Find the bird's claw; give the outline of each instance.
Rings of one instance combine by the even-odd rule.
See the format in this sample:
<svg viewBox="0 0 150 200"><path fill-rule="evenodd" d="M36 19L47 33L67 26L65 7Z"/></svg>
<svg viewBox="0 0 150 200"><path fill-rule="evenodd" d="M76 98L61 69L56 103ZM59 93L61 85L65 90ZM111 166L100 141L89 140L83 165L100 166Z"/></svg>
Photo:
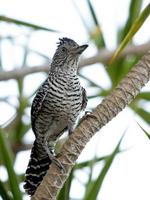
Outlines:
<svg viewBox="0 0 150 200"><path fill-rule="evenodd" d="M59 160L57 158L52 150L54 149L51 149L51 152L47 146L46 144L45 149L48 155L50 160L61 170L65 171L64 167L63 166Z"/></svg>
<svg viewBox="0 0 150 200"><path fill-rule="evenodd" d="M85 115L79 120L78 127L81 123L82 122L86 119L88 118L86 117L90 117L95 119L98 120L97 117L98 116L96 116L90 111L85 111Z"/></svg>
<svg viewBox="0 0 150 200"><path fill-rule="evenodd" d="M55 165L61 170L65 171L64 167L60 161L54 156L53 158L50 158Z"/></svg>

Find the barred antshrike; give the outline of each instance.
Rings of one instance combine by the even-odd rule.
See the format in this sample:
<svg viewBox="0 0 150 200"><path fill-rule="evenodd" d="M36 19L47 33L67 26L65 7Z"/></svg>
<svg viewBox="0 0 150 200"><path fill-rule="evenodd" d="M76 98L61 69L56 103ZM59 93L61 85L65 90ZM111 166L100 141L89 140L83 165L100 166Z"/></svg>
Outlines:
<svg viewBox="0 0 150 200"><path fill-rule="evenodd" d="M85 45L79 46L76 42L71 39L67 38L61 38L58 44L58 47L54 55L50 68L48 77L38 90L36 95L33 101L31 109L31 121L32 129L35 135L35 140L31 151L31 155L29 163L26 171L24 188L29 195L33 195L41 182L48 169L51 162L54 162L56 165L61 166L61 164L55 156L54 151L54 146L57 140L67 129L70 135L73 130L78 116L81 111L85 109L87 102L86 91L80 84L78 77L77 78L78 61L81 54L89 45Z"/></svg>

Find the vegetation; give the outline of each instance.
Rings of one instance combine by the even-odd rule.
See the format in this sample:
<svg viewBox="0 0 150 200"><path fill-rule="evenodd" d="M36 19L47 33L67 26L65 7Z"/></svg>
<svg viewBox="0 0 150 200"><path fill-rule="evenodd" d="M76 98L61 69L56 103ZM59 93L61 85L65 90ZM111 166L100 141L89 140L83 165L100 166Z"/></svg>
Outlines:
<svg viewBox="0 0 150 200"><path fill-rule="evenodd" d="M0 197L5 200L13 200L11 199L19 200L23 198L24 192L20 188L21 185L24 179L24 174L19 175L14 169L14 163L19 152L30 149L32 144L31 143L27 144L24 138L27 133L30 129L30 117L27 111L31 105L31 101L36 91L32 91L32 95L28 96L24 93L24 78L29 74L34 72L29 72L28 74L22 75L16 75L12 76L17 85L18 93L15 97L18 103L17 106L11 105L11 96L5 96L0 98L0 103L7 103L14 111L14 116L5 125L0 127L0 167L4 166L7 171L8 177L6 181L0 180ZM95 94L88 97L90 100L98 97L105 98L120 81L125 75L139 59L139 57L143 52L143 50L136 51L130 54L120 56L123 50L129 43L132 47L134 45L133 38L137 31L140 29L150 13L150 3L142 12L141 8L142 4L142 0L131 0L130 3L128 16L123 26L118 31L116 36L118 48L111 59L107 59L101 64L105 65L105 69L111 83L110 88L104 88L84 75L80 69L78 74L87 82L89 87L96 89ZM88 180L84 185L85 189L84 194L84 200L96 199L99 193L105 177L112 164L115 157L121 152L120 145L123 138L122 137L111 154L106 156L97 158L97 157L85 162L79 163L74 166L69 177L58 195L58 200L70 200L70 192L72 181L74 180L76 171L79 170L89 169ZM42 30L41 35L45 32L57 32L59 31L38 25L14 19L4 16L0 16L0 23L11 23L21 29L26 39L24 45L22 45L24 53L22 64L20 64L19 69L23 70L28 67L27 58L32 51L38 57L43 58L43 67L48 61L48 57L35 50L29 48L29 39L32 33ZM108 52L107 45L107 41L106 41L101 28L100 22L97 17L92 0L85 0L89 10L89 16L91 16L91 26L86 22L86 18L79 9L76 1L73 1L75 7L89 35L89 40L92 41L97 49L97 52L105 50ZM129 106L134 112L148 124L150 123L150 114L141 102L148 102L150 99L150 91L145 92L141 92ZM4 60L3 53L2 42L6 41L11 44L13 43L14 47L18 45L15 36L10 34L11 35L0 37L0 80L7 80L3 78L3 72L8 73L4 65ZM102 168L96 179L93 180L92 176L93 172L93 168L98 162L104 163ZM139 125L145 134L150 138L149 134ZM39 71L47 71L47 67L42 69L40 66ZM86 70L86 66L82 66L83 70ZM25 34L27 30L29 34ZM38 83L37 87L42 83Z"/></svg>

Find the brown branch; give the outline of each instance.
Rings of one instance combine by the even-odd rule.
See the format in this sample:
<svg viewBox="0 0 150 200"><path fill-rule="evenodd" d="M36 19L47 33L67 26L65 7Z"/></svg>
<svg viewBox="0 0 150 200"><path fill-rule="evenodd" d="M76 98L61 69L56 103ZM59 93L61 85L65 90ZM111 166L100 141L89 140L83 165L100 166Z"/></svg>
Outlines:
<svg viewBox="0 0 150 200"><path fill-rule="evenodd" d="M32 67L24 66L23 68L9 71L0 72L0 81L3 81L11 79L17 79L22 78L27 75L30 74L40 72L48 72L49 68L49 64L47 63L45 63L45 64L37 66ZM79 64L79 67L82 67L90 65L97 63L105 63L109 62L109 61L112 56L114 52L115 51L109 51L105 49L103 49L94 56L87 58L82 59ZM123 57L129 55L142 55L150 49L150 42L147 42L147 43L140 45L134 46L136 45L131 45L126 48L120 55L120 57Z"/></svg>
<svg viewBox="0 0 150 200"><path fill-rule="evenodd" d="M62 187L78 157L87 143L96 132L105 125L129 104L139 92L142 87L149 81L150 77L150 50L135 66L125 77L110 95L105 98L100 105L99 105L94 109L93 114L96 117L87 117L79 126L69 138L66 142L63 147L60 155L58 159L62 164L65 170L65 173L59 169L52 163L48 171L41 184L40 184L31 200L55 200L58 193Z"/></svg>
<svg viewBox="0 0 150 200"><path fill-rule="evenodd" d="M13 152L15 155L19 152L22 151L31 150L32 146L32 144L24 144L20 143L16 143L12 145L11 148Z"/></svg>

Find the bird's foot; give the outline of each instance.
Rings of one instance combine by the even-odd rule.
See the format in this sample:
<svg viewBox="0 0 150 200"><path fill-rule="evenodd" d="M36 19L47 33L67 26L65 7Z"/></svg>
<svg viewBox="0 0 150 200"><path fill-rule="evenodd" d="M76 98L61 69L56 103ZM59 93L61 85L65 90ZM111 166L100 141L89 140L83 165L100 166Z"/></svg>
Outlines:
<svg viewBox="0 0 150 200"><path fill-rule="evenodd" d="M48 155L50 160L61 170L65 171L63 166L61 162L60 162L52 151L53 150L48 150L50 149L46 146L45 145L45 149Z"/></svg>
<svg viewBox="0 0 150 200"><path fill-rule="evenodd" d="M98 120L97 116L96 116L90 111L86 111L84 116L79 120L78 126L86 119L89 117L93 118L97 120Z"/></svg>
<svg viewBox="0 0 150 200"><path fill-rule="evenodd" d="M64 167L60 161L59 162L58 158L51 154L52 155L49 155L50 160L61 170L65 171L64 168Z"/></svg>

